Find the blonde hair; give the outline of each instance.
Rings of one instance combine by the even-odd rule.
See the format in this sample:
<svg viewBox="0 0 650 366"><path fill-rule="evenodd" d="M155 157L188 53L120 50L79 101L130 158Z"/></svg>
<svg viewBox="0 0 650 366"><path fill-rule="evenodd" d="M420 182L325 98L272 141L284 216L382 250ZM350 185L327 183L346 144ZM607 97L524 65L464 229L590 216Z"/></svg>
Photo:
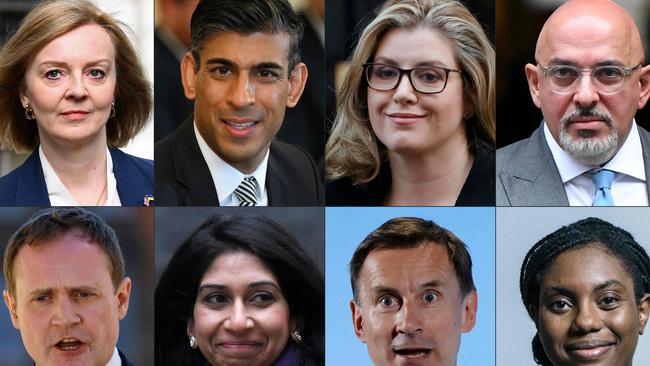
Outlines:
<svg viewBox="0 0 650 366"><path fill-rule="evenodd" d="M367 90L363 70L363 64L371 61L382 37L389 31L395 29L412 29L423 27L438 30L454 43L456 56L459 62L463 78L463 88L466 104L472 107L473 116L465 120L469 149L474 152L481 145L493 150L495 141L495 51L479 23L460 2L453 0L390 0L383 5L375 19L364 29L356 46L348 61L349 67L340 91L337 112L330 138L326 145L326 169L328 178L333 180L349 177L355 185L363 185L375 179L379 173L386 149L377 139L370 125L367 104Z"/></svg>
<svg viewBox="0 0 650 366"><path fill-rule="evenodd" d="M0 52L0 111L0 146L19 152L35 150L39 143L37 124L26 119L24 110L19 98L19 91L25 88L25 74L29 64L40 50L53 40L74 29L87 24L96 24L102 27L109 35L115 49L115 59L117 72L115 94L115 116L109 119L106 127L108 143L118 147L123 146L146 125L152 109L152 90L134 48L120 26L124 25L98 8L88 0L49 0L41 3L32 9L23 20L15 34L9 39Z"/></svg>

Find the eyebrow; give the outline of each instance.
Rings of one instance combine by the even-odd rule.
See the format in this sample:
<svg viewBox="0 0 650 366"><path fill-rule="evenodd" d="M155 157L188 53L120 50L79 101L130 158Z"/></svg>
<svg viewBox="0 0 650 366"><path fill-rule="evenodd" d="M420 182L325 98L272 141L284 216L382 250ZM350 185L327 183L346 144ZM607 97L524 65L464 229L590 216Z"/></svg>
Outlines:
<svg viewBox="0 0 650 366"><path fill-rule="evenodd" d="M399 293L399 291L394 288L391 287L378 285L379 286L373 286L371 289L373 293ZM418 290L421 290L427 288L437 287L441 287L443 284L441 281L437 280L432 280L417 286Z"/></svg>
<svg viewBox="0 0 650 366"><path fill-rule="evenodd" d="M29 298L36 296L37 295L41 295L45 294L49 295L56 292L54 288L38 288L34 290L33 290L28 293ZM75 287L65 287L63 288L67 291L65 292L87 291L91 291L96 292L98 291L96 287L90 286L77 286Z"/></svg>
<svg viewBox="0 0 650 366"><path fill-rule="evenodd" d="M557 58L553 58L549 61L548 65L565 65L578 67L576 63L565 59ZM601 66L623 66L625 65L621 62L616 60L607 60L596 63L593 67L593 68Z"/></svg>
<svg viewBox="0 0 650 366"><path fill-rule="evenodd" d="M442 67L449 68L451 67L442 62L437 60L430 60L428 61L421 61L417 63L416 63L414 67ZM380 63L385 63L393 65L399 65L399 62L390 58L386 57L379 57L374 60L374 61Z"/></svg>
<svg viewBox="0 0 650 366"><path fill-rule="evenodd" d="M224 58L213 58L206 60L206 65L221 65L230 67L234 68L238 68L238 65L232 61ZM261 62L252 66L252 68L257 69L271 69L284 70L283 66L275 62L266 61L268 62Z"/></svg>
<svg viewBox="0 0 650 366"><path fill-rule="evenodd" d="M611 279L595 286L591 292L596 293L610 287L617 286L621 286L619 287L626 288L619 280ZM571 295L575 294L575 292L565 287L559 286L553 286L549 288L544 292L545 295L551 292L556 292L563 295Z"/></svg>
<svg viewBox="0 0 650 366"><path fill-rule="evenodd" d="M279 286L275 282L269 281L255 281L257 282L252 282L247 285L249 289L262 287L269 286L273 287L279 291L281 291ZM206 284L199 286L198 293L206 289L211 290L226 291L229 287L225 285L219 284Z"/></svg>

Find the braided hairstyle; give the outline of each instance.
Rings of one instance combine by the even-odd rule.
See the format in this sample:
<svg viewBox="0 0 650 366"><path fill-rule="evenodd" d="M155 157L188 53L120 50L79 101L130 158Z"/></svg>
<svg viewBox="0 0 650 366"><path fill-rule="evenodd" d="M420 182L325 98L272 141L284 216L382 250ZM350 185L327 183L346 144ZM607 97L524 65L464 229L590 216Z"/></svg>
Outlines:
<svg viewBox="0 0 650 366"><path fill-rule="evenodd" d="M645 294L650 293L650 259L644 248L636 242L630 233L601 219L590 217L561 228L541 239L529 250L523 261L520 274L520 291L524 305L532 319L534 315L530 310L531 306L537 310L539 302L540 285L545 275L547 270L557 257L568 250L590 245L598 245L610 254L618 258L624 268L633 280L635 296L637 304ZM540 340L539 333L536 333L532 341L533 356L537 364L547 366L554 366L545 352Z"/></svg>

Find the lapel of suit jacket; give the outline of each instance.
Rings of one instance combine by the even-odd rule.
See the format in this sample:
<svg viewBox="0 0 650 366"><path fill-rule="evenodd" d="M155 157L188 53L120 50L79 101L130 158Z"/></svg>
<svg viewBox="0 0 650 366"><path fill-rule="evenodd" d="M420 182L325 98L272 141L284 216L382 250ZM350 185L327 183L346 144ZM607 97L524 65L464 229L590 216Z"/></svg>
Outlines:
<svg viewBox="0 0 650 366"><path fill-rule="evenodd" d="M202 155L194 133L193 120L193 114L179 127L178 133L172 141L172 155L176 178L180 184L184 185L188 191L187 195L181 198L185 206L219 206L219 201L214 183L206 162Z"/></svg>
<svg viewBox="0 0 650 366"><path fill-rule="evenodd" d="M639 132L642 149L644 167L646 178L646 189L649 199L650 197L650 184L647 183L650 179L650 132L649 132L640 126L637 126Z"/></svg>
<svg viewBox="0 0 650 366"><path fill-rule="evenodd" d="M113 171L117 184L117 189L120 200L123 206L144 206L144 195L153 195L153 187L143 174L129 159L128 155L117 148L111 147L109 149L113 163Z"/></svg>
<svg viewBox="0 0 650 366"><path fill-rule="evenodd" d="M269 206L285 206L292 205L296 196L295 192L293 190L291 182L287 181L288 173L284 171L284 165L275 157L274 150L274 143L272 142L271 144L268 163L266 183L268 190Z"/></svg>
<svg viewBox="0 0 650 366"><path fill-rule="evenodd" d="M51 206L39 155L38 147L28 158L19 169L17 179L16 196L15 200L16 206L29 206L40 207Z"/></svg>
<svg viewBox="0 0 650 366"><path fill-rule="evenodd" d="M539 128L531 135L528 145L521 149L521 153L514 168L513 177L517 178L517 184L513 184L509 193L510 199L514 206L568 206L569 204L565 189L560 175L549 147L545 139L542 122Z"/></svg>

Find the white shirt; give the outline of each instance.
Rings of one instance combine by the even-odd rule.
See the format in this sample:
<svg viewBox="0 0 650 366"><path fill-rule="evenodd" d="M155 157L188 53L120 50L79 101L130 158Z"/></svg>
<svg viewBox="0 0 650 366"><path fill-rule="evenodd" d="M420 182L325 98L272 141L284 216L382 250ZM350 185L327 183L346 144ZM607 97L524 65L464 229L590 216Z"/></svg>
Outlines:
<svg viewBox="0 0 650 366"><path fill-rule="evenodd" d="M216 189L220 206L239 206L239 200L234 193L235 190L243 180L244 177L251 176L255 177L257 184L256 190L257 206L268 206L268 194L265 183L269 154L268 148L263 160L257 168L250 174L245 174L241 172L221 159L208 145L199 132L194 121L194 132L201 152L206 162Z"/></svg>
<svg viewBox="0 0 650 366"><path fill-rule="evenodd" d="M602 167L615 172L615 178L611 188L612 195L616 206L648 206L648 196L646 188L646 178L641 141L636 123L633 119L631 129L626 140L614 157ZM544 127L545 137L559 171L568 199L570 206L592 206L595 196L595 187L591 173L586 172L601 167L588 165L575 161L570 155L561 148L552 136L545 122Z"/></svg>
<svg viewBox="0 0 650 366"><path fill-rule="evenodd" d="M117 348L115 347L112 355L111 358L106 365L107 366L121 366L121 361Z"/></svg>
<svg viewBox="0 0 650 366"><path fill-rule="evenodd" d="M51 206L81 206L72 195L61 181L44 154L41 146L39 146L39 155ZM107 146L106 151L106 156L107 162L106 167L107 187L107 199L103 206L121 206L121 202L118 194L116 180L113 171L113 166L111 154Z"/></svg>

